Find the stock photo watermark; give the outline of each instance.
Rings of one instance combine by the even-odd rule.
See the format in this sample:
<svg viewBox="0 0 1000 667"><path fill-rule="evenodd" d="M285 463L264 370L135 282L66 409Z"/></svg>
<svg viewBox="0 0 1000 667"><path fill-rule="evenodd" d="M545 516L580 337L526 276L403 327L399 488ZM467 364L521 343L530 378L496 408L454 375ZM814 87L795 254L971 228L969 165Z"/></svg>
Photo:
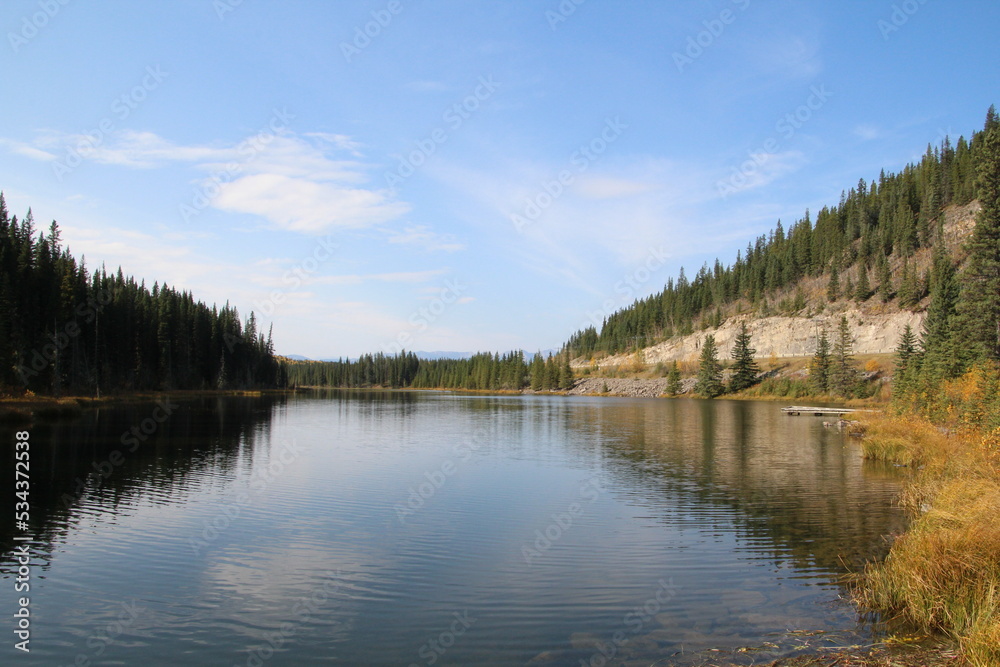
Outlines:
<svg viewBox="0 0 1000 667"><path fill-rule="evenodd" d="M409 518L415 515L459 470L459 464L469 461L475 452L479 451L489 440L490 432L482 427L475 430L468 440L458 444L452 449L458 460L449 459L433 470L425 471L423 479L418 485L408 487L409 494L406 500L393 506L398 520L402 525Z"/></svg>
<svg viewBox="0 0 1000 667"><path fill-rule="evenodd" d="M452 612L453 619L447 628L423 644L418 650L418 656L423 659L426 665L434 665L472 626L476 621L476 617L471 617L468 610L461 612ZM419 663L410 663L409 667L419 667Z"/></svg>
<svg viewBox="0 0 1000 667"><path fill-rule="evenodd" d="M438 127L431 131L425 138L414 141L415 148L405 155L395 154L389 155L397 160L396 169L384 173L386 186L395 193L397 186L409 178L437 152L438 148L449 140L451 132L457 131L495 92L500 85L491 76L480 76L477 84L471 93L458 102L454 103L443 112L442 120L447 127Z"/></svg>
<svg viewBox="0 0 1000 667"><path fill-rule="evenodd" d="M145 74L139 83L116 98L110 105L111 115L103 117L93 130L85 131L78 141L67 149L64 158L53 162L53 172L59 182L95 153L117 127L116 122L123 122L157 89L168 76L159 65L145 67Z"/></svg>
<svg viewBox="0 0 1000 667"><path fill-rule="evenodd" d="M236 146L235 151L239 159L228 162L222 167L214 171L196 188L189 202L179 203L179 214L184 222L188 222L211 205L212 201L221 193L223 187L233 181L242 174L245 168L255 161L262 152L280 135L289 129L289 122L296 117L285 109L273 109L270 120L254 134Z"/></svg>
<svg viewBox="0 0 1000 667"><path fill-rule="evenodd" d="M586 312L587 319L578 329L584 329L591 325L599 329L607 318L637 298L642 292L643 286L650 282L655 274L665 266L670 255L663 246L650 249L644 262L630 272L625 274L614 286L614 292L619 295L619 299L608 298L603 301L599 310Z"/></svg>
<svg viewBox="0 0 1000 667"><path fill-rule="evenodd" d="M929 0L905 0L897 4L893 4L891 13L888 19L879 19L877 26L884 41L888 41L891 35L901 29Z"/></svg>
<svg viewBox="0 0 1000 667"><path fill-rule="evenodd" d="M322 265L331 260L339 246L333 240L330 235L318 240L312 252L309 256L298 262L290 269L284 272L280 279L285 289L275 289L270 292L267 299L263 301L254 301L254 309L265 316L271 316L278 305L283 304L290 294L296 291L313 275L317 272Z"/></svg>
<svg viewBox="0 0 1000 667"><path fill-rule="evenodd" d="M224 20L228 14L234 11L243 4L244 0L213 0L212 6L216 14L220 21Z"/></svg>
<svg viewBox="0 0 1000 667"><path fill-rule="evenodd" d="M18 641L13 644L17 650L30 654L31 622L30 596L16 598L17 610L13 615L15 620L13 634ZM20 544L11 552L18 565L14 588L16 593L29 593L31 576L31 556L28 544Z"/></svg>
<svg viewBox="0 0 1000 667"><path fill-rule="evenodd" d="M53 334L52 342L32 351L29 359L24 363L18 363L15 369L24 385L28 385L30 379L36 377L50 365L58 360L59 354L67 348L73 340L81 334L80 319L86 324L92 323L112 300L111 294L108 290L100 289L95 296L89 297L87 301L78 305L73 311L76 317L65 324L62 330Z"/></svg>
<svg viewBox="0 0 1000 667"><path fill-rule="evenodd" d="M40 0L37 4L39 11L22 17L20 29L17 33L8 31L7 37L12 49L15 54L37 36L61 10L65 6L69 4L70 0Z"/></svg>
<svg viewBox="0 0 1000 667"><path fill-rule="evenodd" d="M719 195L724 199L750 186L754 178L760 175L765 165L775 157L782 146L782 140L789 141L821 109L834 94L823 84L810 86L810 93L805 102L779 119L774 126L776 134L767 138L758 150L748 150L748 159L732 169L729 178L717 180L716 189Z"/></svg>
<svg viewBox="0 0 1000 667"><path fill-rule="evenodd" d="M540 558L554 546L573 526L576 520L585 513L586 507L594 503L605 490L599 479L595 477L591 479L578 490L579 500L571 503L567 506L566 511L550 515L553 521L543 529L536 529L534 533L535 539L533 543L522 545L521 552L525 562L529 565L533 565L535 560Z"/></svg>
<svg viewBox="0 0 1000 667"><path fill-rule="evenodd" d="M353 38L350 42L342 41L339 46L345 60L349 63L371 45L372 41L381 35L382 33L403 10L403 4L398 0L391 0L381 9L370 11L372 20L367 22L362 26L355 26Z"/></svg>
<svg viewBox="0 0 1000 667"><path fill-rule="evenodd" d="M75 489L72 494L63 494L61 500L67 509L74 503L80 500L91 485L98 487L113 474L115 470L123 465L126 459L125 455L135 453L139 447L157 432L162 424L168 420L180 406L169 401L159 401L149 416L122 433L120 440L123 448L112 450L104 460L92 463L93 470L84 478L77 477Z"/></svg>
<svg viewBox="0 0 1000 667"><path fill-rule="evenodd" d="M654 617L665 609L672 598L676 596L676 587L672 578L661 579L657 582L659 586L655 593L640 605L632 609L625 614L622 620L625 629L616 630L607 643L599 643L596 650L588 659L579 661L582 667L603 667L620 654L623 646L627 644L629 640L639 634L642 630Z"/></svg>
<svg viewBox="0 0 1000 667"><path fill-rule="evenodd" d="M537 221L544 211L563 195L568 187L574 183L576 176L587 171L593 163L600 159L611 144L618 140L622 134L629 126L621 121L619 117L605 119L605 125L597 136L581 146L571 154L569 162L572 169L561 169L553 179L543 180L539 191L534 195L527 198L521 211L510 214L510 219L518 233L522 233L525 227Z"/></svg>
<svg viewBox="0 0 1000 667"><path fill-rule="evenodd" d="M240 491L231 502L219 504L217 513L211 518L203 519L203 528L196 537L188 538L193 555L198 556L214 542L254 503L255 499L265 492L275 480L283 474L286 468L297 460L303 453L294 440L289 443L283 443L279 452L272 456L267 466L257 468L249 480L248 491Z"/></svg>
<svg viewBox="0 0 1000 667"><path fill-rule="evenodd" d="M107 664L107 660L97 660L104 655L108 648L118 641L135 623L141 612L147 609L137 606L137 601L133 599L127 603L121 602L122 610L118 613L115 619L99 627L86 641L86 646L90 651L77 653L72 664L76 667L88 667L92 665Z"/></svg>
<svg viewBox="0 0 1000 667"><path fill-rule="evenodd" d="M578 7L586 2L586 0L561 0L555 10L546 10L545 17L551 29L555 31L560 24L566 22L576 11Z"/></svg>
<svg viewBox="0 0 1000 667"><path fill-rule="evenodd" d="M414 340L414 336L425 331L435 322L453 305L461 300L468 287L453 279L447 279L436 296L431 299L428 305L420 307L408 317L407 321L411 326L412 330L399 332L393 341L381 347L389 354L398 354L411 345Z"/></svg>
<svg viewBox="0 0 1000 667"><path fill-rule="evenodd" d="M703 21L704 30L688 37L685 47L683 51L676 51L671 55L679 73L683 73L685 68L691 65L716 43L723 34L728 26L734 23L739 15L731 9L727 8L719 12L718 16ZM750 6L751 0L732 0L732 4L742 13Z"/></svg>
<svg viewBox="0 0 1000 667"><path fill-rule="evenodd" d="M323 582L312 590L309 595L301 598L292 606L291 612L295 622L289 621L282 622L276 632L268 633L262 638L263 643L247 649L248 655L243 664L247 667L261 667L292 639L299 632L299 624L308 622L320 609L327 605L331 597L340 590L342 577L340 570L336 572L325 571ZM235 667L241 667L238 663Z"/></svg>

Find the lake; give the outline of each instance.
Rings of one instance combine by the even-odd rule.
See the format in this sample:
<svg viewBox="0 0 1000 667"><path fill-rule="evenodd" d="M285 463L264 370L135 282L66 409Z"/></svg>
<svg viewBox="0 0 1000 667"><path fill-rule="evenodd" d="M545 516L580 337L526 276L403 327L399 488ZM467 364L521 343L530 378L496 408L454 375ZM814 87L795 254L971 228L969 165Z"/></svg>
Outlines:
<svg viewBox="0 0 1000 667"><path fill-rule="evenodd" d="M547 396L487 396L432 392L331 391L275 397L217 397L103 407L73 421L30 427L31 520L28 532L16 528L12 510L0 513L1 610L11 620L21 595L30 595L31 657L16 651L10 630L0 651L3 664L78 665L508 665L701 664L708 655L750 665L813 647L863 643L871 632L844 598L843 575L886 550L886 536L904 528L904 516L894 504L900 481L892 469L862 461L858 444L813 417L784 417L777 403ZM21 535L30 535L30 593L14 593ZM14 427L2 426L3 441L14 443Z"/></svg>

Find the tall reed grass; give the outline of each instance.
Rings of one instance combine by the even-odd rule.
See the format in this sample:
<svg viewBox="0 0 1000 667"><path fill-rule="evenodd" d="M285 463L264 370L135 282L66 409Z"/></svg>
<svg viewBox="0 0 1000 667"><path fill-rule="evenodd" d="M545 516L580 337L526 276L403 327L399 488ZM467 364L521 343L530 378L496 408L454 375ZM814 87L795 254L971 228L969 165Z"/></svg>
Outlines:
<svg viewBox="0 0 1000 667"><path fill-rule="evenodd" d="M947 405L933 405L937 422L916 415L874 416L866 419L862 449L865 457L907 466L914 470L901 499L914 518L908 530L895 540L886 559L869 565L856 582L856 594L864 607L880 611L892 626L943 634L957 641L966 660L977 667L1000 665L1000 428L989 428L996 422L990 405L995 398L982 391L984 378L967 376L944 387L939 396Z"/></svg>

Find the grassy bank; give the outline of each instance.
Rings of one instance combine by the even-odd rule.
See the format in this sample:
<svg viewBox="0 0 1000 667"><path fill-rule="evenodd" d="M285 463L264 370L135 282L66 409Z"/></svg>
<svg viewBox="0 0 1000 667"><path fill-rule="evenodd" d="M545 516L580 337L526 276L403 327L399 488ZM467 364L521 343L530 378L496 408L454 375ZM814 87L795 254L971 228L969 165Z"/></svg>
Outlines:
<svg viewBox="0 0 1000 667"><path fill-rule="evenodd" d="M1000 665L1000 429L985 429L972 423L961 409L953 409L949 425L938 425L916 416L873 416L866 418L866 433L862 445L865 457L911 467L913 472L901 500L914 516L909 530L895 540L885 561L870 565L857 581L857 596L864 607L882 612L892 627L902 630L944 635L958 642L964 659L975 666Z"/></svg>

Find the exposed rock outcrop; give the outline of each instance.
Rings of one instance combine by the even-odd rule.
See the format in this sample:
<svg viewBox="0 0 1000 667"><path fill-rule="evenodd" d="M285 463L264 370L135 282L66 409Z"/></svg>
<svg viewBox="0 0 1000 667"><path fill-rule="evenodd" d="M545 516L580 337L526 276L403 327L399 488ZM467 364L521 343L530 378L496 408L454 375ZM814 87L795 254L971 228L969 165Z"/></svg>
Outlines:
<svg viewBox="0 0 1000 667"><path fill-rule="evenodd" d="M854 339L854 354L889 354L893 352L906 325L910 325L918 336L926 314L907 311L876 315L864 313L853 308L841 312L827 312L810 318L780 316L761 318L746 316L730 318L717 329L710 329L656 344L641 351L642 361L646 365L676 361L696 361L700 355L702 342L707 334L714 334L721 358L728 358L736 337L740 330L740 323L746 321L759 359L810 356L814 353L818 332L825 327L833 343L841 316L847 316ZM602 359L596 364L603 368L626 365L635 361L635 354L619 354ZM572 365L579 368L588 366L589 362L579 359Z"/></svg>

